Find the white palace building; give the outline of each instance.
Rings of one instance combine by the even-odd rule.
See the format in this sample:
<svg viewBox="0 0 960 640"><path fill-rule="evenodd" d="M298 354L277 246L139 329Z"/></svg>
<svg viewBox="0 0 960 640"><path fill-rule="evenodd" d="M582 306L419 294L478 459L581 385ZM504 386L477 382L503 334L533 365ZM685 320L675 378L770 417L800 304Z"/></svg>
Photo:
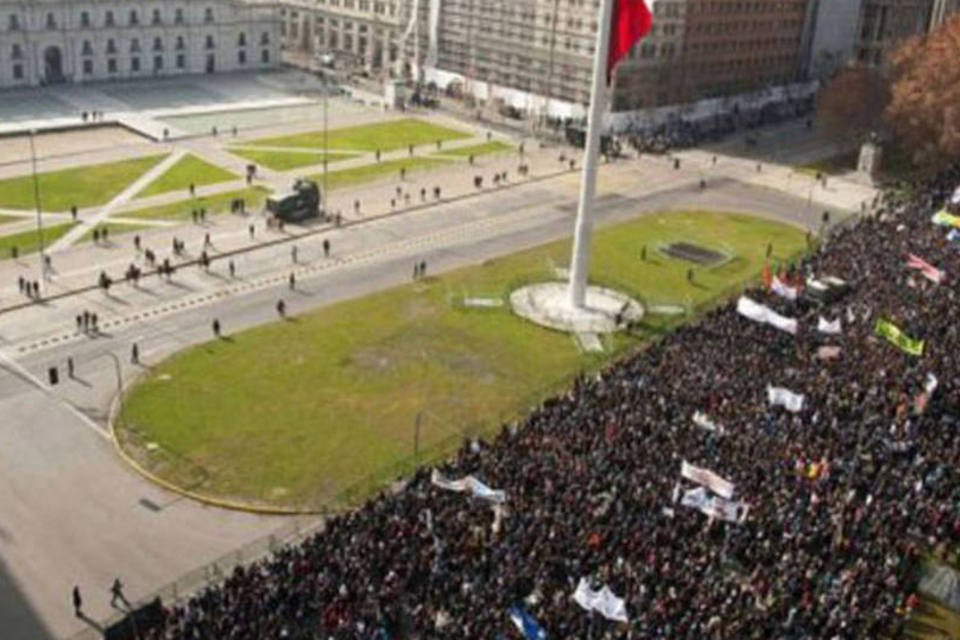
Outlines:
<svg viewBox="0 0 960 640"><path fill-rule="evenodd" d="M0 87L30 86L155 77L272 68L280 63L281 23L275 4L242 0L0 0Z"/></svg>

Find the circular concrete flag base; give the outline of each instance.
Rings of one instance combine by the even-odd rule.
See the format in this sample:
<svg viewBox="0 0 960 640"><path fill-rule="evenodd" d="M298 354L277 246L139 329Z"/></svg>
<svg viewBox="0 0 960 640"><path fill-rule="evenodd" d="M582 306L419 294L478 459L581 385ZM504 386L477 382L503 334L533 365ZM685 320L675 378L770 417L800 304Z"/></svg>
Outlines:
<svg viewBox="0 0 960 640"><path fill-rule="evenodd" d="M580 334L587 333L599 334L616 332L625 329L628 324L642 319L644 315L643 305L624 294L610 289L592 286L587 288L584 307L574 308L569 301L568 282L551 282L527 286L516 290L509 297L514 313L541 326L561 331ZM616 322L619 314L620 322Z"/></svg>

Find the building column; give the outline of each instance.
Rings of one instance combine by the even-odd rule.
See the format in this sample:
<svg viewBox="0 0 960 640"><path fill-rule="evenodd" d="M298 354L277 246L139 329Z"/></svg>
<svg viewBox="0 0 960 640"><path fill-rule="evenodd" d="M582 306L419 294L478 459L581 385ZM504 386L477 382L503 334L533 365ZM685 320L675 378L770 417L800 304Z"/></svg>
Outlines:
<svg viewBox="0 0 960 640"><path fill-rule="evenodd" d="M375 30L373 25L366 25L367 31L365 35L366 49L364 52L364 59L365 67L372 72L375 66L375 43L376 39ZM359 25L358 27L358 47L359 47L361 35L359 32Z"/></svg>
<svg viewBox="0 0 960 640"><path fill-rule="evenodd" d="M389 29L385 29L383 38L381 42L381 59L380 61L381 69L388 70L391 68L390 59L390 45L392 38L392 34Z"/></svg>

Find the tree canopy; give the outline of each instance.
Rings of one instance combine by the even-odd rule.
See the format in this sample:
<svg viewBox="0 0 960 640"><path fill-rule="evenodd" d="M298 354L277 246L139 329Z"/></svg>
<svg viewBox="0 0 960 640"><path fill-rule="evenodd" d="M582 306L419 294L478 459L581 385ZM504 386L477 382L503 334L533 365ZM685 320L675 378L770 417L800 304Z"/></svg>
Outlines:
<svg viewBox="0 0 960 640"><path fill-rule="evenodd" d="M885 111L885 120L915 165L922 168L938 170L960 159L960 15L956 15L931 34L906 41L895 50L890 57L891 100Z"/></svg>

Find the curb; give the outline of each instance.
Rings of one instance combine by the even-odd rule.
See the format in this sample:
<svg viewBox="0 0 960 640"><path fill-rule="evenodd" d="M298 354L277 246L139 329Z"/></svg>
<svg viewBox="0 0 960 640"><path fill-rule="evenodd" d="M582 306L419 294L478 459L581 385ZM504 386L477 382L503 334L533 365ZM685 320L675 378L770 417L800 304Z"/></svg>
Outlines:
<svg viewBox="0 0 960 640"><path fill-rule="evenodd" d="M121 394L115 394L111 404L108 416L108 435L117 453L121 459L142 477L160 487L175 494L194 500L204 505L257 515L273 515L284 516L315 515L328 516L336 513L329 510L298 509L255 505L230 500L213 498L181 487L169 481L158 476L144 467L127 453L121 445L116 433L116 420L121 404ZM139 375L130 377L122 393L143 375Z"/></svg>

